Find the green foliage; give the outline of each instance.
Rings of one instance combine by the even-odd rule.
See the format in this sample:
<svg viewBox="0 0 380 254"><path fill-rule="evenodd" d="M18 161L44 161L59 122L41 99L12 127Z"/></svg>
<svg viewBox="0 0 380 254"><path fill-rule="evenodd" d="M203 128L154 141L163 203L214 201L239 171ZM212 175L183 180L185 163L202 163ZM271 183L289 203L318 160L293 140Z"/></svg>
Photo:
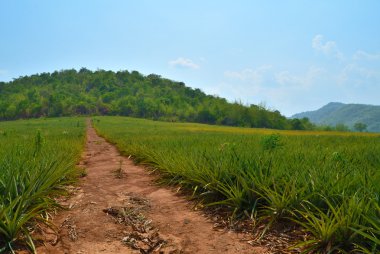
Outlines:
<svg viewBox="0 0 380 254"><path fill-rule="evenodd" d="M359 122L358 122L354 124L354 129L360 132L362 132L367 129L367 125L363 123Z"/></svg>
<svg viewBox="0 0 380 254"><path fill-rule="evenodd" d="M37 132L35 138L35 149L33 154L34 154L35 157L41 150L42 146L44 142L41 132L41 130L37 130Z"/></svg>
<svg viewBox="0 0 380 254"><path fill-rule="evenodd" d="M356 232L362 236L366 239L367 239L367 243L365 244L358 244L357 248L361 251L361 252L370 254L375 253L378 251L380 244L380 206L377 202L373 204L373 205L375 209L371 210L371 211L368 215L364 216L364 220L365 219L367 223L358 228L359 227L352 228L352 230Z"/></svg>
<svg viewBox="0 0 380 254"><path fill-rule="evenodd" d="M45 213L57 205L53 197L62 193L62 186L67 183L73 181L76 172L75 165L79 158L84 142L84 128L75 128L76 119L63 119L46 119L8 122L0 122L0 130L6 130L7 136L0 136L1 149L0 154L0 252L11 251L16 241L25 241L33 252L34 247L30 232L36 221L49 224L49 220Z"/></svg>
<svg viewBox="0 0 380 254"><path fill-rule="evenodd" d="M349 127L344 124L340 123L339 123L335 125L335 130L338 131L342 132L343 131L350 131Z"/></svg>
<svg viewBox="0 0 380 254"><path fill-rule="evenodd" d="M261 139L262 145L264 150L268 150L271 151L278 147L282 146L283 145L280 140L280 135L278 134L270 134L272 135L267 135L262 137L262 141Z"/></svg>
<svg viewBox="0 0 380 254"><path fill-rule="evenodd" d="M333 203L326 198L325 201L328 209L321 209L306 200L303 204L303 209L296 210L296 215L300 215L295 221L302 226L313 235L313 238L298 245L304 247L304 252L307 253L315 252L320 253L343 253L347 250L354 250L357 243L366 241L356 233L355 229L366 223L363 220L363 216L369 212L371 208L370 204L366 203L369 199L362 199L355 195L350 197L344 198L341 202Z"/></svg>
<svg viewBox="0 0 380 254"><path fill-rule="evenodd" d="M157 120L181 122L194 122L235 126L272 128L279 129L310 129L312 126L309 121L304 119L296 123L281 115L279 111L271 111L262 106L252 105L247 106L237 102L231 103L220 97L207 95L200 90L186 87L184 83L172 81L155 74L144 76L136 71L122 71L116 72L100 70L93 72L82 67L79 72L73 69L40 74L22 77L7 83L0 83L0 120L7 120L38 117L52 117L82 115L113 115L130 116Z"/></svg>
<svg viewBox="0 0 380 254"><path fill-rule="evenodd" d="M222 205L230 210L232 215L237 216L249 215L251 219L265 221L268 225L264 232L272 225L278 223L297 223L309 234L307 241L299 244L308 253L342 253L360 250L376 253L380 251L379 239L380 217L378 196L380 192L379 182L380 178L380 136L374 134L291 131L223 127L198 124L171 123L119 117L98 117L93 121L100 134L116 144L120 150L133 156L136 161L153 167L161 172L164 182L181 186L193 192L204 205Z"/></svg>

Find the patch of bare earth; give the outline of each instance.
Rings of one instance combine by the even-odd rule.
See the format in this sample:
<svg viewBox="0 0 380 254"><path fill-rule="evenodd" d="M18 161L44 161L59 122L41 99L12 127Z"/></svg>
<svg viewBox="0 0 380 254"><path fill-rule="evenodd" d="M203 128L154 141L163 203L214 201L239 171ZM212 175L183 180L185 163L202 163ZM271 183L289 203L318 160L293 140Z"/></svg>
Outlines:
<svg viewBox="0 0 380 254"><path fill-rule="evenodd" d="M269 249L262 247L253 247L250 243L251 238L250 234L236 233L223 229L214 229L213 224L202 212L194 211L191 203L168 188L154 185L155 176L150 175L147 170L142 167L134 165L132 161L120 155L116 148L97 135L94 129L90 127L87 133L87 140L85 156L81 164L86 169L87 175L81 179L79 187L73 188L73 194L66 200L60 202L69 209L61 211L54 217L53 222L57 227L57 233L45 229L42 235L43 244L37 248L38 253L75 253L79 254L116 253L270 253Z"/></svg>

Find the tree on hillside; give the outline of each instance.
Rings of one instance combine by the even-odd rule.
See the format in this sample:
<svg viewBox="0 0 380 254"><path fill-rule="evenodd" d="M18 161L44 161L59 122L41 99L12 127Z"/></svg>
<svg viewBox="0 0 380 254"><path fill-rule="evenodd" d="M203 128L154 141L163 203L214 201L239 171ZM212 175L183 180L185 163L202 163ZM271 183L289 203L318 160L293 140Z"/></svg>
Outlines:
<svg viewBox="0 0 380 254"><path fill-rule="evenodd" d="M340 131L345 132L349 131L349 127L342 123L338 123L337 125L336 123L335 129L336 131Z"/></svg>
<svg viewBox="0 0 380 254"><path fill-rule="evenodd" d="M306 128L303 125L301 120L296 118L295 119L291 119L291 121L292 129L297 130L303 130Z"/></svg>
<svg viewBox="0 0 380 254"><path fill-rule="evenodd" d="M363 123L359 122L358 122L354 124L354 129L360 132L362 132L366 130L367 129L367 125Z"/></svg>

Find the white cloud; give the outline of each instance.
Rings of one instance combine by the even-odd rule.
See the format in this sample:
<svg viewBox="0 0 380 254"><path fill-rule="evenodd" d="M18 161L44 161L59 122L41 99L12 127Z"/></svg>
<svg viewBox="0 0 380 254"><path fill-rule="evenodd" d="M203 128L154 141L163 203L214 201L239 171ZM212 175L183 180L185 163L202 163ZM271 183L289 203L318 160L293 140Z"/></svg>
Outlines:
<svg viewBox="0 0 380 254"><path fill-rule="evenodd" d="M285 85L291 83L298 83L300 78L293 75L291 75L289 71L282 71L280 72L275 74L275 78L276 82L280 84L281 85Z"/></svg>
<svg viewBox="0 0 380 254"><path fill-rule="evenodd" d="M339 59L343 59L343 55L339 50L335 41L328 41L324 42L324 36L320 34L317 34L312 40L312 47L316 50L321 52L327 55L333 56Z"/></svg>
<svg viewBox="0 0 380 254"><path fill-rule="evenodd" d="M252 82L256 84L261 84L263 81L265 73L272 68L270 65L263 65L255 69L247 68L240 71L226 71L224 72L224 76L231 79L237 79L243 81L248 81Z"/></svg>
<svg viewBox="0 0 380 254"><path fill-rule="evenodd" d="M9 72L8 71L4 69L0 69L0 75L5 75Z"/></svg>
<svg viewBox="0 0 380 254"><path fill-rule="evenodd" d="M199 65L195 63L190 59L185 58L181 57L178 58L174 60L169 61L169 65L174 67L178 67L194 69L199 69L200 67Z"/></svg>
<svg viewBox="0 0 380 254"><path fill-rule="evenodd" d="M360 50L356 52L353 57L354 60L362 60L360 59L369 60L380 60L380 54L371 54L366 52L362 50Z"/></svg>
<svg viewBox="0 0 380 254"><path fill-rule="evenodd" d="M338 84L341 85L348 85L359 86L365 84L378 84L380 81L380 71L376 69L367 68L359 65L358 64L350 63L345 66L337 76L336 79Z"/></svg>
<svg viewBox="0 0 380 254"><path fill-rule="evenodd" d="M308 87L312 85L316 79L318 79L325 71L324 69L312 66L308 70L304 75L295 75L291 74L289 71L282 71L275 74L275 81L279 84L283 86L291 86L304 87Z"/></svg>
<svg viewBox="0 0 380 254"><path fill-rule="evenodd" d="M324 97L315 92L324 89L320 84L329 84L326 82L327 70L318 67L312 66L300 74L295 74L287 70L276 71L274 66L264 65L254 69L248 68L238 71L226 71L224 74L225 79L217 88L220 95L231 100L241 100L244 102L257 104L263 101L267 103L270 108L278 109L287 115L300 111L301 105L307 105L311 103L315 103L315 97L308 95L314 93L318 94L317 98Z"/></svg>

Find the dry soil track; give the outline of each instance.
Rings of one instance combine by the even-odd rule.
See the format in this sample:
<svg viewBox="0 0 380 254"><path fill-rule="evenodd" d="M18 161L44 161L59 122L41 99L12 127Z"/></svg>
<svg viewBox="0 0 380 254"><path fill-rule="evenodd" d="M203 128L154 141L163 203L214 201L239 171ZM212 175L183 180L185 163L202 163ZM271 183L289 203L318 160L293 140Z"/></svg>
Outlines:
<svg viewBox="0 0 380 254"><path fill-rule="evenodd" d="M192 205L184 198L176 194L173 190L154 184L154 176L150 175L143 167L134 165L131 160L120 155L116 148L97 135L93 128L89 127L87 133L87 141L85 153L81 165L86 168L87 176L83 177L71 197L62 203L70 208L60 212L55 216L53 223L58 227L58 236L45 233L45 246L38 247L38 253L79 253L83 254L110 253L144 253L144 250L151 253L264 253L264 249L250 246L242 235L226 231L218 231L213 229L213 224L200 212L192 210Z"/></svg>

